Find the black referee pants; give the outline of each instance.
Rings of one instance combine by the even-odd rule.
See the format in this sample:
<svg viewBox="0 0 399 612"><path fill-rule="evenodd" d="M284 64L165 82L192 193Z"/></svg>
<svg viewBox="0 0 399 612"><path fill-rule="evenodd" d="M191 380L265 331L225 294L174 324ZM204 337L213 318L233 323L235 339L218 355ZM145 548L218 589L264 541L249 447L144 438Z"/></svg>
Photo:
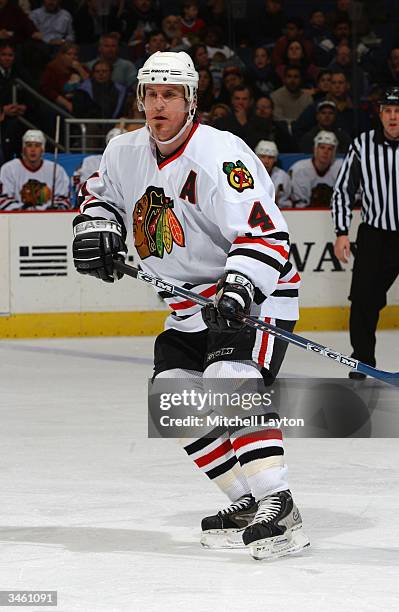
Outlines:
<svg viewBox="0 0 399 612"><path fill-rule="evenodd" d="M375 334L380 311L386 304L387 292L399 274L399 232L376 229L362 222L359 227L356 244L357 248L355 257L352 281L349 299L351 300L350 323L350 337L353 350L352 357L375 367Z"/></svg>

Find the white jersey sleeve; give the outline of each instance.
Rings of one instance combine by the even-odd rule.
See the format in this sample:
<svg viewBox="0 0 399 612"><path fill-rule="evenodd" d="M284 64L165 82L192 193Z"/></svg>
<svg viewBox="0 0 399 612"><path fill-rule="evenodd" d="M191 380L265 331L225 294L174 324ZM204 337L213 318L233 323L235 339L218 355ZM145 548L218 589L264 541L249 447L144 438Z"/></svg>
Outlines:
<svg viewBox="0 0 399 612"><path fill-rule="evenodd" d="M6 162L0 169L0 181L1 185L0 202L0 210L7 211L17 210L21 208L22 204L19 200L19 195L17 194L16 175L14 168L15 164L11 162Z"/></svg>
<svg viewBox="0 0 399 612"><path fill-rule="evenodd" d="M118 171L118 166L120 150L107 147L102 156L99 169L91 175L88 179L81 187L78 196L78 203L81 212L93 217L105 218L117 221L122 227L124 233L126 236L126 207L122 191L122 181Z"/></svg>
<svg viewBox="0 0 399 612"><path fill-rule="evenodd" d="M217 170L217 179L204 210L207 216L219 229L231 246L227 255L225 270L234 270L247 276L258 288L264 296L269 296L275 290L281 272L287 262L289 251L289 237L286 223L274 200L275 195L273 183L260 161L240 139L235 139L235 149L229 152L228 162L220 159L216 162Z"/></svg>
<svg viewBox="0 0 399 612"><path fill-rule="evenodd" d="M313 179L314 171L312 171L311 160L300 160L292 166L289 172L292 184L292 198L293 206L297 208L303 208L309 206L311 193L311 186ZM304 165L304 161L308 162Z"/></svg>
<svg viewBox="0 0 399 612"><path fill-rule="evenodd" d="M292 185L290 177L287 172L278 167L274 167L271 176L271 178L275 188L275 197L276 203L280 209L285 208L291 208L292 206L291 193L292 189Z"/></svg>
<svg viewBox="0 0 399 612"><path fill-rule="evenodd" d="M67 210L72 208L70 197L70 183L69 178L66 172L62 166L56 163L55 189L54 187L54 203L53 205L55 208ZM49 207L51 207L51 201Z"/></svg>

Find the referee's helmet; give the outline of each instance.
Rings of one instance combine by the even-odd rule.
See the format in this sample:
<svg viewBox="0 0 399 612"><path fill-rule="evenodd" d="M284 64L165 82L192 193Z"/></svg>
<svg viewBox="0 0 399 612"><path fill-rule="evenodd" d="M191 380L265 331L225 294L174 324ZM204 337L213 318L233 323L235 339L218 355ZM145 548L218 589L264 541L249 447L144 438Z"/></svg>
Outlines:
<svg viewBox="0 0 399 612"><path fill-rule="evenodd" d="M386 89L382 97L379 101L380 106L381 105L398 105L399 107L399 87L397 86L391 86Z"/></svg>

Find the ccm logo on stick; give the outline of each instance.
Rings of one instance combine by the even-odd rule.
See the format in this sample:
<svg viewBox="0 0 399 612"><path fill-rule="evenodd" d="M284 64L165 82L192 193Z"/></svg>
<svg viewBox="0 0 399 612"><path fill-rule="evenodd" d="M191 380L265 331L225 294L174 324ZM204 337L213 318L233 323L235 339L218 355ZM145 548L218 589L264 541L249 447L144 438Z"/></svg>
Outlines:
<svg viewBox="0 0 399 612"><path fill-rule="evenodd" d="M311 351L319 353L346 365L355 369L358 364L358 361L345 356L337 352L332 351L332 350L320 347L320 346L308 343L307 346L307 350L311 350Z"/></svg>
<svg viewBox="0 0 399 612"><path fill-rule="evenodd" d="M143 272L139 272L138 274L138 278L148 283L150 283L157 287L157 288L173 293L173 292L175 288L172 284L169 283L153 277Z"/></svg>

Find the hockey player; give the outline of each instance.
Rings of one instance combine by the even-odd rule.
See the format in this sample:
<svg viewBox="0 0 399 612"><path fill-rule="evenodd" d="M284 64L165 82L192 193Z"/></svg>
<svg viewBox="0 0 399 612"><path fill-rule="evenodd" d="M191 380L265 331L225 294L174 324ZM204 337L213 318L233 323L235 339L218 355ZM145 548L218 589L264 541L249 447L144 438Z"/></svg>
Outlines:
<svg viewBox="0 0 399 612"><path fill-rule="evenodd" d="M338 143L335 133L322 130L316 136L314 140L314 154L312 159L307 159L298 161L291 167L289 172L292 182L292 196L293 206L297 208L313 207L324 208L329 208L335 182L342 164L342 160L336 160L335 156Z"/></svg>
<svg viewBox="0 0 399 612"><path fill-rule="evenodd" d="M101 162L102 154L96 155L90 155L84 158L82 164L74 173L73 178L73 182L75 193L78 193L82 185L92 174L98 170ZM105 145L108 145L111 139L116 137L127 131L121 128L113 127L107 134L105 140Z"/></svg>
<svg viewBox="0 0 399 612"><path fill-rule="evenodd" d="M275 200L280 209L283 208L292 207L292 202L290 198L291 194L291 179L287 173L276 165L277 163L279 152L276 144L272 141L260 140L255 148L255 152L265 167L273 183L275 190Z"/></svg>
<svg viewBox="0 0 399 612"><path fill-rule="evenodd" d="M75 218L73 252L77 271L113 283L121 274L114 269L114 260L126 255L126 242L132 231L142 270L191 288L202 295L215 298L215 304L202 310L192 302L160 292L173 311L166 321L166 329L155 339L154 381L164 378L206 379L225 378L272 380L277 374L286 349L284 342L244 327L235 319L236 315L254 312L291 330L298 315L297 300L299 276L288 259L289 239L286 223L273 200L274 188L261 162L239 137L198 123L196 119L196 99L198 75L189 56L183 52L156 52L146 61L138 76L138 106L146 114L146 127L112 140L104 152L99 171L84 184L79 197L81 214ZM239 543L247 545L255 558L270 557L300 550L310 543L301 530L302 522L288 487L281 431L274 428L261 431L254 437L245 427L233 432L218 428L199 439L185 441L185 451L210 479L214 481L232 502L226 509L202 521L202 544L213 547L219 538L222 546L233 546L230 536L241 529Z"/></svg>
<svg viewBox="0 0 399 612"><path fill-rule="evenodd" d="M28 130L22 137L22 158L9 161L1 167L0 172L1 193L0 198L0 210L6 211L19 210L31 210L42 211L51 209L66 210L72 208L69 196L69 179L62 166L51 161L43 159L45 147L45 136L41 130ZM55 182L54 197L52 193L55 173Z"/></svg>

